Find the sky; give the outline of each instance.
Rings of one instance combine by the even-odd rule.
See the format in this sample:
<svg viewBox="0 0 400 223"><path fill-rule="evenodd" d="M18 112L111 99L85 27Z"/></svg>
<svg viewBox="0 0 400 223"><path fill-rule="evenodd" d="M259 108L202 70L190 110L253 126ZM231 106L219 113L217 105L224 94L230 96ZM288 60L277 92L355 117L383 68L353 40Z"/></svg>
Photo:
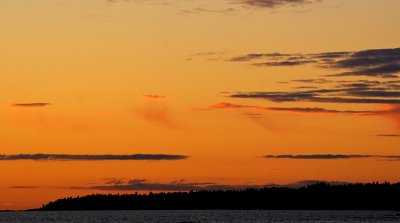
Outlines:
<svg viewBox="0 0 400 223"><path fill-rule="evenodd" d="M0 124L0 210L16 210L34 208L58 198L98 193L145 193L149 192L258 187L277 185L301 185L322 181L336 183L400 181L400 57L400 1L396 0L107 0L0 0Z"/></svg>

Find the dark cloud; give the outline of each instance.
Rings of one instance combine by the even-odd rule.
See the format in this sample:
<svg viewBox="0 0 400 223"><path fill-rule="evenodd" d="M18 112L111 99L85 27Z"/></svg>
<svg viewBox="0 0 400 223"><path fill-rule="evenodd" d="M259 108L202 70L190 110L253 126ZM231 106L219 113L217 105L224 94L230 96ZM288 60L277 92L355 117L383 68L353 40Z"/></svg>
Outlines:
<svg viewBox="0 0 400 223"><path fill-rule="evenodd" d="M360 111L342 110L336 110L320 108L302 108L292 107L288 108L276 107L269 107L268 109L272 110L273 111L286 111L290 112L309 113L333 113L352 114L367 114L371 112L369 111Z"/></svg>
<svg viewBox="0 0 400 223"><path fill-rule="evenodd" d="M385 65L373 67L369 67L358 69L354 69L353 71L340 73L338 74L326 75L329 76L373 76L385 78L396 78L399 76L397 75L400 71L400 64L387 64ZM399 61L400 63L400 58Z"/></svg>
<svg viewBox="0 0 400 223"><path fill-rule="evenodd" d="M11 106L18 107L30 108L37 107L43 107L51 105L50 103L45 103L40 102L36 103L16 103Z"/></svg>
<svg viewBox="0 0 400 223"><path fill-rule="evenodd" d="M238 92L230 94L230 97L235 98L252 98L263 99L276 102L292 102L301 101L327 103L353 103L376 104L396 104L400 103L400 93L397 85L390 82L385 82L365 80L349 81L339 81L335 82L324 79L305 79L303 80L293 80L293 82L316 84L317 86L311 86L319 89L312 89L302 88L302 85L294 91L266 92ZM325 83L336 83L336 85L328 87L322 87L317 84L324 84Z"/></svg>
<svg viewBox="0 0 400 223"><path fill-rule="evenodd" d="M230 97L235 98L247 98L263 99L272 101L277 102L290 102L305 101L310 102L331 103L352 103L375 104L400 104L400 99L388 99L366 98L357 98L335 97L321 97L314 93L306 92L250 92L246 93L231 94ZM374 96L379 96L378 94Z"/></svg>
<svg viewBox="0 0 400 223"><path fill-rule="evenodd" d="M106 190L133 191L178 191L201 190L225 190L238 188L257 187L262 187L259 185L245 185L241 186L235 185L225 185L207 182L186 182L183 180L175 181L168 183L164 183L150 182L145 179L133 179L131 180L120 180L124 182L124 183L111 184L107 183L104 185L99 185L87 187L73 187L73 189L83 189Z"/></svg>
<svg viewBox="0 0 400 223"><path fill-rule="evenodd" d="M110 184L113 185L119 185L124 184L124 179L118 178L106 178L105 184L110 185Z"/></svg>
<svg viewBox="0 0 400 223"><path fill-rule="evenodd" d="M320 154L300 155L285 154L283 155L265 155L262 157L269 159L294 159L315 160L328 160L347 159L351 159L370 158L381 158L393 160L400 160L400 156L395 156L375 155L354 155L334 154Z"/></svg>
<svg viewBox="0 0 400 223"><path fill-rule="evenodd" d="M388 78L396 78L400 72L400 48L395 48L393 49L374 49L352 52L326 52L314 54L283 54L279 53L267 54L254 53L230 58L229 61L248 61L253 62L251 65L268 67L269 66L296 66L313 63L317 66L324 68L338 70L345 70L334 74L325 75L330 77L341 76L362 76ZM256 61L264 60L260 62L255 62Z"/></svg>
<svg viewBox="0 0 400 223"><path fill-rule="evenodd" d="M75 161L73 160L82 161L96 161L119 160L180 160L188 158L188 156L180 155L158 154L142 154L120 155L112 155L108 154L104 155L87 155L65 154L22 154L8 155L0 154L0 161L5 160L34 160L38 161L42 160L67 161Z"/></svg>
<svg viewBox="0 0 400 223"><path fill-rule="evenodd" d="M322 0L236 0L236 2L251 6L257 7L270 8L276 8L276 7L288 5L293 6L303 5L321 1Z"/></svg>
<svg viewBox="0 0 400 223"><path fill-rule="evenodd" d="M341 68L363 68L369 66L378 66L395 63L396 65L400 59L400 48L395 48L393 49L377 49L360 51L352 53L349 57L343 59L336 62L336 63L332 65Z"/></svg>
<svg viewBox="0 0 400 223"><path fill-rule="evenodd" d="M400 134L378 134L375 136L382 137L400 137Z"/></svg>
<svg viewBox="0 0 400 223"><path fill-rule="evenodd" d="M330 181L312 180L302 180L304 181L299 181L285 185L282 186L284 186L294 188L307 187L305 186L317 184L326 183L330 185L342 185L351 184L348 182L334 181Z"/></svg>

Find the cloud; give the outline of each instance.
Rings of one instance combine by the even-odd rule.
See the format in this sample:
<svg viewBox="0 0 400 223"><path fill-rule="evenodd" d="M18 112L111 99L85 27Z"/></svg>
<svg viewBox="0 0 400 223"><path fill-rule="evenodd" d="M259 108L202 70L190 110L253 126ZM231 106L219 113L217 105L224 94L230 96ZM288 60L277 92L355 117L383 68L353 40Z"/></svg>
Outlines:
<svg viewBox="0 0 400 223"><path fill-rule="evenodd" d="M258 184L260 185L251 184L233 185L221 184L210 182L187 182L184 180L173 181L168 183L150 182L145 179L133 179L131 180L121 179L115 184L111 184L107 182L103 185L99 185L80 187L72 187L69 189L79 189L102 190L131 191L188 191L192 190L196 191L203 190L225 190L253 188L260 188L282 186L297 187L302 186L306 186L308 182L311 184L324 181L312 181L297 182L285 185L271 184ZM121 180L124 183L120 183Z"/></svg>
<svg viewBox="0 0 400 223"><path fill-rule="evenodd" d="M150 182L144 179L134 179L123 182L125 183L120 184L104 185L100 185L92 186L85 188L80 188L83 189L108 190L116 190L125 191L123 190L132 191L179 191L200 190L222 190L233 189L234 186L214 184L215 183L201 183L203 182L198 183L186 182L182 180L168 183L164 183Z"/></svg>
<svg viewBox="0 0 400 223"><path fill-rule="evenodd" d="M141 118L152 124L167 128L180 130L184 128L175 120L173 115L170 111L167 104L165 100L161 100L167 97L166 96L154 95L143 95L146 99L146 105L140 108L135 108L134 113Z"/></svg>
<svg viewBox="0 0 400 223"><path fill-rule="evenodd" d="M239 110L252 110L260 112L284 112L288 113L311 114L343 114L347 115L368 116L384 117L393 120L398 126L400 129L400 104L384 104L380 109L376 110L340 110L328 109L317 107L269 107L255 106L235 104L226 102L222 102L220 103L212 104L206 109L200 109L203 110L220 110L224 109ZM272 126L270 122L266 122L262 118L261 114L257 113L249 113L245 113L245 115L250 118L257 123L262 125L270 130ZM392 135L388 134L386 135L376 135L379 136L387 136L396 137L399 135ZM275 130L277 130L275 125Z"/></svg>
<svg viewBox="0 0 400 223"><path fill-rule="evenodd" d="M287 5L292 6L296 6L308 4L322 1L320 0L236 0L236 2L247 5L256 7L269 8L274 8Z"/></svg>
<svg viewBox="0 0 400 223"><path fill-rule="evenodd" d="M275 8L285 6L300 6L313 3L320 2L323 0L226 0L236 4L240 4L253 7L266 8ZM171 0L107 0L107 2L111 3L128 2L142 4L146 3L147 4L167 5L171 5L175 2Z"/></svg>
<svg viewBox="0 0 400 223"><path fill-rule="evenodd" d="M242 190L252 188L261 189L261 188L284 187L296 188L303 187L310 185L322 183L326 183L332 185L341 185L350 184L347 182L334 181L312 180L306 180L285 184L267 183L269 184L235 184L237 185L222 184L210 182L187 182L183 179L166 183L152 182L145 179L135 179L113 178L117 183L111 183L108 181L102 184L89 186L82 186L62 187L62 189L85 190L94 190L117 191L168 191L187 191L194 190L192 191L209 190ZM33 186L12 186L8 188L15 189L39 189L44 188L49 189L49 187ZM61 189L59 187L52 189Z"/></svg>
<svg viewBox="0 0 400 223"><path fill-rule="evenodd" d="M28 108L43 107L49 106L52 104L48 103L36 102L38 103L16 103L11 105L14 107Z"/></svg>
<svg viewBox="0 0 400 223"><path fill-rule="evenodd" d="M301 101L308 102L333 103L349 103L372 104L400 104L400 99L391 99L369 98L357 98L335 97L323 97L317 96L317 94L313 92L248 92L246 93L239 93L230 95L230 97L235 98L246 98L263 99L272 101L277 102L297 102ZM378 94L375 96L379 96Z"/></svg>
<svg viewBox="0 0 400 223"><path fill-rule="evenodd" d="M397 124L400 129L400 104L393 104L391 105L383 105L381 109L381 110L375 112L367 115L378 116L380 116L388 118L394 120Z"/></svg>
<svg viewBox="0 0 400 223"><path fill-rule="evenodd" d="M310 113L331 114L350 114L364 116L375 116L384 117L395 121L400 129L400 87L397 80L386 81L368 80L342 80L332 81L324 79L303 79L299 80L292 80L293 83L303 83L308 82L316 88L300 88L292 87L292 90L284 91L237 92L231 93L225 92L229 98L250 99L261 99L279 103L290 102L309 102L320 103L343 104L380 104L380 108L373 110L344 110L326 109L320 106L316 107L266 107L235 104L224 102L211 105L207 109L248 109L269 112L273 111L280 112ZM324 86L325 83L329 83L329 86Z"/></svg>
<svg viewBox="0 0 400 223"><path fill-rule="evenodd" d="M305 186L311 185L325 183L332 185L342 185L351 184L348 182L335 181L331 181L313 180L302 180L304 181L299 181L292 183L284 185L284 186L294 188L307 187Z"/></svg>
<svg viewBox="0 0 400 223"><path fill-rule="evenodd" d="M216 9L208 9L199 7L195 7L197 8L187 9L181 10L180 13L185 14L192 14L209 13L215 13L230 14L236 11L234 8Z"/></svg>
<svg viewBox="0 0 400 223"><path fill-rule="evenodd" d="M167 96L158 95L150 94L146 94L141 96L145 97L143 98L152 99L165 99L166 97Z"/></svg>
<svg viewBox="0 0 400 223"><path fill-rule="evenodd" d="M105 184L110 185L110 184L115 185L119 185L124 184L124 179L116 178L108 178L104 179L106 180Z"/></svg>
<svg viewBox="0 0 400 223"><path fill-rule="evenodd" d="M312 84L321 84L330 83L334 81L323 78L314 78L312 79L297 79L289 81L291 82L296 82Z"/></svg>
<svg viewBox="0 0 400 223"><path fill-rule="evenodd" d="M314 160L329 160L348 159L352 159L373 158L383 158L392 160L396 160L400 161L400 156L396 156L376 155L355 155L335 154L320 154L300 155L285 154L283 155L264 155L263 158L272 159L293 159Z"/></svg>
<svg viewBox="0 0 400 223"><path fill-rule="evenodd" d="M308 102L331 103L351 103L374 104L400 104L400 94L399 89L400 86L392 81L376 81L366 80L344 81L331 81L324 79L305 79L303 80L292 80L293 83L305 83L314 84L312 89L308 88L299 88L293 87L297 90L281 91L246 92L236 92L229 95L229 97L236 98L252 98L263 99L276 102ZM322 86L326 83L330 83L330 86Z"/></svg>
<svg viewBox="0 0 400 223"><path fill-rule="evenodd" d="M377 49L360 51L352 53L350 56L334 62L329 66L335 68L347 69L351 69L353 71L338 74L335 76L350 76L354 75L357 76L361 75L366 76L396 77L398 77L394 74L400 73L400 48L396 48L392 49Z"/></svg>
<svg viewBox="0 0 400 223"><path fill-rule="evenodd" d="M119 155L104 154L88 155L66 154L43 154L40 153L36 154L12 154L10 155L0 154L0 161L24 160L45 161L100 161L123 160L180 160L188 158L188 156L181 155L159 154L141 154Z"/></svg>
<svg viewBox="0 0 400 223"><path fill-rule="evenodd" d="M285 61L269 62L257 63L252 64L255 66L298 66L307 64L316 62L313 60L289 60Z"/></svg>
<svg viewBox="0 0 400 223"><path fill-rule="evenodd" d="M224 102L213 104L209 106L208 105L208 109L251 109L260 111L271 112L284 112L305 113L333 113L354 114L370 114L375 111L362 111L340 110L331 110L322 108L314 107L287 107L289 108L281 107L270 107L254 106L242 105L225 102Z"/></svg>
<svg viewBox="0 0 400 223"><path fill-rule="evenodd" d="M149 122L163 127L175 129L179 129L178 125L172 117L170 113L169 114L169 109L165 106L160 105L156 105L152 104L154 105L149 105L144 108L139 108L135 110L136 114L140 117Z"/></svg>
<svg viewBox="0 0 400 223"><path fill-rule="evenodd" d="M128 3L145 4L162 5L170 5L170 1L169 3L168 0L107 0L108 3L121 3L123 2Z"/></svg>
<svg viewBox="0 0 400 223"><path fill-rule="evenodd" d="M391 49L373 49L351 52L326 52L310 54L302 54L262 53L253 53L235 57L228 59L228 61L241 62L245 61L252 62L252 65L261 67L280 66L298 66L308 64L314 64L319 67L334 70L346 70L337 73L325 75L329 77L346 76L361 76L387 78L396 78L400 72L400 48L395 48Z"/></svg>
<svg viewBox="0 0 400 223"><path fill-rule="evenodd" d="M281 58L286 58L291 56L295 56L293 54L289 54L273 53L262 54L258 53L253 53L249 54L235 57L228 59L228 61L237 62L252 61L258 59L262 59L264 58L270 60L281 60Z"/></svg>
<svg viewBox="0 0 400 223"><path fill-rule="evenodd" d="M400 134L378 134L375 136L382 137L400 137Z"/></svg>
<svg viewBox="0 0 400 223"><path fill-rule="evenodd" d="M207 109L200 109L205 111L210 110L221 110L225 109L236 110L244 110L243 116L244 115L251 120L266 130L276 132L285 130L281 126L276 124L274 119L269 118L259 113L255 113L252 111L263 112L272 112L287 113L310 114L336 114L357 115L370 114L370 111L362 111L340 110L333 110L315 107L269 107L255 106L235 104L226 102L222 102L214 104L208 106Z"/></svg>

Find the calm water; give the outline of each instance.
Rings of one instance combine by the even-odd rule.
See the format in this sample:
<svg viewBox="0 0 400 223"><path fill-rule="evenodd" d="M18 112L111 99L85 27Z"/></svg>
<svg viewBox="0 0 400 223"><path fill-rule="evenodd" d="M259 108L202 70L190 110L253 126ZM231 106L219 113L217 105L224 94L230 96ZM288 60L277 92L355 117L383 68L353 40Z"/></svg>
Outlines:
<svg viewBox="0 0 400 223"><path fill-rule="evenodd" d="M23 222L30 223L109 223L152 222L225 222L229 223L244 222L263 222L267 223L272 222L316 222L320 223L349 222L353 223L362 222L400 222L400 217L396 216L396 212L386 211L76 211L72 212L6 212L0 213L0 223L19 223Z"/></svg>

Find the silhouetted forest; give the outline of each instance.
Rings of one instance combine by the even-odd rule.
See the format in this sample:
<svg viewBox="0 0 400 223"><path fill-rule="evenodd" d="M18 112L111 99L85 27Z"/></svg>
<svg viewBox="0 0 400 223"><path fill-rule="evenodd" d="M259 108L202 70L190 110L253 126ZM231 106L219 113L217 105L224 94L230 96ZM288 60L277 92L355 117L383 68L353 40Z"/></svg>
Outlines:
<svg viewBox="0 0 400 223"><path fill-rule="evenodd" d="M137 194L127 194L107 195L97 194L81 197L60 199L49 203L37 210L53 211L51 210L178 210L225 209L230 210L252 210L256 209L283 210L400 210L400 183L393 184L387 183L352 184L340 185L332 185L324 183L319 183L300 188L278 187L256 189L213 191L201 191Z"/></svg>

